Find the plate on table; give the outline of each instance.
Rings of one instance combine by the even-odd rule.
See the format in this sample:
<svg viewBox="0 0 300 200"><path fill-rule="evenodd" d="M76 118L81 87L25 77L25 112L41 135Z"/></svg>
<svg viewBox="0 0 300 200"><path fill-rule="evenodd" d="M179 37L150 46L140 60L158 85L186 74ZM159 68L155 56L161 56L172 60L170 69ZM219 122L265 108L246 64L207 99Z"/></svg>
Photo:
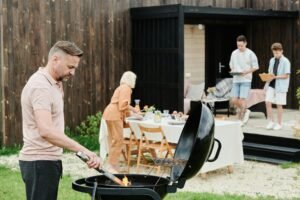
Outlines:
<svg viewBox="0 0 300 200"><path fill-rule="evenodd" d="M241 72L230 72L229 71L230 75L234 76L244 74Z"/></svg>
<svg viewBox="0 0 300 200"><path fill-rule="evenodd" d="M127 117L126 120L141 120L139 121L143 120L143 117L129 116L131 117Z"/></svg>
<svg viewBox="0 0 300 200"><path fill-rule="evenodd" d="M161 117L168 117L170 115L168 114L163 113L162 112Z"/></svg>
<svg viewBox="0 0 300 200"><path fill-rule="evenodd" d="M169 119L168 124L173 125L184 125L185 123L185 121L177 120L170 120Z"/></svg>

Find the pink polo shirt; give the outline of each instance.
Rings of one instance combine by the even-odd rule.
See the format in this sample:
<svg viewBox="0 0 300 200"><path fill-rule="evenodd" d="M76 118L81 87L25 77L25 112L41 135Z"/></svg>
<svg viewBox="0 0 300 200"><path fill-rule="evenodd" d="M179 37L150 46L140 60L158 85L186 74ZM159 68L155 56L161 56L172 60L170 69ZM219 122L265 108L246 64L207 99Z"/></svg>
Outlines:
<svg viewBox="0 0 300 200"><path fill-rule="evenodd" d="M62 153L62 148L55 146L42 138L39 132L34 116L34 110L48 110L52 115L52 122L56 129L59 133L64 134L64 128L63 95L62 84L53 79L49 73L45 69L41 67L38 71L31 76L23 89L21 96L22 115L23 135L23 140L24 144L19 156L20 160L28 161L41 160L60 160Z"/></svg>

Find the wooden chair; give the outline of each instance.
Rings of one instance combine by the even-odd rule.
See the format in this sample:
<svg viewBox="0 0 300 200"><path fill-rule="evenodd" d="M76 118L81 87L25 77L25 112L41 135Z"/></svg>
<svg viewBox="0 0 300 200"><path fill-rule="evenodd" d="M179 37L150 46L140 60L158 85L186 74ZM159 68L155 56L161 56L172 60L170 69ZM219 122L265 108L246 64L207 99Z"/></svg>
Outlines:
<svg viewBox="0 0 300 200"><path fill-rule="evenodd" d="M139 149L137 163L137 173L139 173L140 167L141 166L153 168L156 168L159 175L161 168L160 166L156 166L152 163L142 163L141 160L144 156L145 151L146 152L150 152L152 159L159 158L166 158L169 156L172 158L174 154L173 154L171 146L169 144L161 127L151 128L145 127L141 125L139 125L139 126L141 133L141 137L139 141ZM149 139L150 134L155 134L156 139L155 140Z"/></svg>
<svg viewBox="0 0 300 200"><path fill-rule="evenodd" d="M122 153L124 158L127 163L127 172L130 173L130 167L132 163L132 161L136 161L137 159L134 160L133 156L136 155L136 157L138 157L139 141L139 139L138 139L128 123L127 123L124 125L124 129L128 129L129 131L129 135L125 135L124 133L124 138L123 143L125 146L125 153L123 150Z"/></svg>

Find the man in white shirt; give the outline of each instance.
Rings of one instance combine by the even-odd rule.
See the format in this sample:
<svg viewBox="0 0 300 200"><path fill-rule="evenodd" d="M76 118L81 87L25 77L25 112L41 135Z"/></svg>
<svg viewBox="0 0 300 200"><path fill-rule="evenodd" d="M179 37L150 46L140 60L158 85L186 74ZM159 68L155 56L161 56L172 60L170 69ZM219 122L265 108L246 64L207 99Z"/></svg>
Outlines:
<svg viewBox="0 0 300 200"><path fill-rule="evenodd" d="M258 69L258 61L256 56L254 52L247 48L247 38L243 35L237 36L237 49L233 51L231 55L230 64L231 72L234 72L233 78L232 97L232 101L233 105L237 108L237 116L240 121L241 119L241 124L243 125L248 121L249 117L250 111L246 109L246 103L245 101L248 97L249 92L251 87L252 77L252 73Z"/></svg>

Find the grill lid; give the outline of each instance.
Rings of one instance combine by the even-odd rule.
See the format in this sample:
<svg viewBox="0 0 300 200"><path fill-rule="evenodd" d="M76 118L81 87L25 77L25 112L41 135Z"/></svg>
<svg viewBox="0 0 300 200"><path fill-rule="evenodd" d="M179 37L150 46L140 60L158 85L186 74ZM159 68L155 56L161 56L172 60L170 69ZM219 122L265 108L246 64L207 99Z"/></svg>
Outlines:
<svg viewBox="0 0 300 200"><path fill-rule="evenodd" d="M209 108L205 105L200 102L194 102L189 114L189 116L182 131L180 138L175 151L174 158L176 160L184 160L188 161L184 164L179 165L175 165L171 168L171 172L170 177L172 182L183 182L197 174L203 165L208 159L213 147L214 139L214 117ZM217 153L213 161L217 158L221 147L220 142ZM178 188L183 188L184 184L182 185Z"/></svg>

